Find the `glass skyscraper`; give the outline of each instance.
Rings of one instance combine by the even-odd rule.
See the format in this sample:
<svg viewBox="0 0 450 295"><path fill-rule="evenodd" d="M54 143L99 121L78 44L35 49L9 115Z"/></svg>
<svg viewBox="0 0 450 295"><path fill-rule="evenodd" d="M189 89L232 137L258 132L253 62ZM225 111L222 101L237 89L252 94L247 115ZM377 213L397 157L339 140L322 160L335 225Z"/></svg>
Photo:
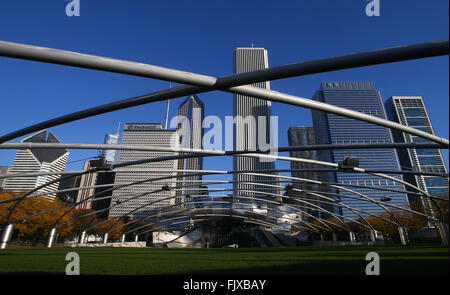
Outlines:
<svg viewBox="0 0 450 295"><path fill-rule="evenodd" d="M434 132L422 97L418 96L392 96L386 103L386 109L390 120L433 134ZM439 149L399 149L398 152L402 169L408 170L441 173L446 174L447 170L443 160L442 155ZM444 177L428 176L418 175L416 176L405 176L405 180L414 185L428 192L430 195L440 197L448 197L449 191L449 185L448 178ZM400 143L427 142L427 140L419 137L394 131L393 136L395 141ZM421 203L431 214L432 210L430 201L421 199ZM410 194L410 200L417 200L416 196Z"/></svg>
<svg viewBox="0 0 450 295"><path fill-rule="evenodd" d="M387 128L362 121L314 110L312 112L316 144L359 144L382 143L393 143L391 133ZM386 117L380 93L376 90L372 82L322 82L320 90L315 93L314 100L349 109L385 119ZM406 194L398 191L405 191L404 185L370 174L342 172L334 172L330 173L321 173L321 180L347 185L349 189L378 201L385 196L389 196L391 200L389 204L405 207L409 206ZM399 165L397 155L394 149L366 149L364 150L340 150L318 151L319 160L337 163L342 162L346 156L359 160L359 168L399 171ZM340 198L343 203L352 207L375 214L386 211L373 202L364 201L356 199L362 197L344 190L339 190ZM342 212L344 216L358 218L355 213L343 207ZM387 190L374 190L367 187L375 187ZM400 179L401 175L389 175Z"/></svg>
<svg viewBox="0 0 450 295"><path fill-rule="evenodd" d="M117 150L103 150L103 156L105 159L107 164L114 164L116 158ZM106 134L105 137L104 144L112 144L114 145L119 143L119 134Z"/></svg>

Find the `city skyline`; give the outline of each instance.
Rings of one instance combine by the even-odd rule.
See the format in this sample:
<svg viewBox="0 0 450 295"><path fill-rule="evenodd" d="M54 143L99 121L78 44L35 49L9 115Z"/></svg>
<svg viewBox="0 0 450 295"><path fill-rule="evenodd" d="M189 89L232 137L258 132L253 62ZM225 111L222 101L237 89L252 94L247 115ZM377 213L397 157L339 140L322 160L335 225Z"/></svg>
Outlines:
<svg viewBox="0 0 450 295"><path fill-rule="evenodd" d="M65 276L133 275L155 285L189 293L284 293L298 288L301 279L332 280L326 287L337 291L333 280L349 276L448 275L449 265L449 82L450 51L449 0L272 1L250 0L241 1L55 0L24 1L2 0L0 6L0 272L8 280L18 275ZM404 292L414 284L399 284L399 294ZM362 291L351 284L350 291Z"/></svg>
<svg viewBox="0 0 450 295"><path fill-rule="evenodd" d="M287 128L300 125L313 125L315 129L316 143L391 143L390 132L386 128L365 123L361 122L354 123L357 125L368 130L368 133L362 132L354 136L347 134L341 134L344 132L350 133L358 129L347 129L351 124L343 125L339 127L340 122L352 122L355 120L328 114L326 115L328 119L334 121L326 127L336 133L333 139L329 139L323 140L324 134L322 130L325 126L320 126L324 120L317 117L317 111L313 111L310 121L309 117L304 115L305 110L297 108L299 114L304 114L295 118L301 118L300 122L309 124L298 124L286 125L286 122L292 121L293 117L285 116L284 110L288 108L280 108L279 112L273 114L284 122L279 129L273 130L268 120L272 113L272 106L276 109L277 105L282 106L278 103L272 103L271 101L234 94L232 101L233 115L235 120L240 117L246 119L251 115L254 119L261 117L266 118L266 124L265 129L266 141L272 142L272 130L275 136L282 135L275 140L280 142L280 146L287 146L289 144L289 138L285 136ZM356 95L360 99L365 97L368 92L372 91L373 93L369 95L373 98L377 97L376 107L367 105L369 109L365 109L364 103L356 107L356 103L360 104L363 102L358 99L352 102L345 101L349 92L344 93L342 97L342 103L337 103L337 105L379 117L385 119L385 114L383 96L380 91L374 89L372 79L358 79L347 80L335 79L331 80L327 79L320 82L322 86L320 91L325 92L327 91L332 92L331 88L351 90L358 90L360 93ZM269 68L269 51L263 47L257 46L252 42L251 47L238 46L234 51L233 60L233 72L236 74ZM256 147L261 148L259 119L255 121L258 123L253 126L238 120L234 127L233 134L234 137L233 146L235 150L243 150L247 149L251 150ZM369 156L366 151L352 151L353 155L362 163L365 168L383 168L393 170L399 170L397 155L393 149L381 151L371 151ZM233 196L239 196L243 195L247 196L262 195L251 191L266 191L269 195L275 191L267 186L254 184L260 182L275 184L275 179L258 176L233 174ZM276 163L272 162L265 162L258 158L253 158L237 156L233 156L232 169L235 171L245 170L254 171L289 168L296 166L282 161ZM185 169L189 166L203 168L203 161L205 164L205 168L217 166L217 163L228 163L225 165L219 165L224 168L230 170L230 156L226 159L209 158L205 161L202 158L199 163L193 163L196 159L173 161L178 169ZM351 186L354 179L356 185L360 185L360 181L365 185L374 185L378 182L382 187L384 184L367 176L359 177L355 174L348 174L336 173L337 177L326 178L321 180L342 183L348 181ZM348 153L347 151L333 151L331 156L325 156L324 152L319 152L319 159L335 163L341 162ZM133 126L139 126L143 127L148 124L148 119L144 120L140 119L127 120L129 121L143 123L128 123L124 129L122 136L126 137L130 134L136 133L137 130L131 130ZM122 151L119 155L119 162L123 162L132 159L140 159L149 153L139 153L128 151ZM183 110L192 97L199 101L199 97L194 95L180 103L178 111L178 115L182 114L192 118L193 114L189 114L189 109ZM183 147L198 148L200 140L196 139L194 144L190 138L188 143L182 134L180 138L180 143ZM190 133L194 136L200 125L197 122L196 129L192 124L188 129L179 127L181 122L177 120L177 129L182 131L182 133ZM394 205L407 206L407 199L398 194L392 197ZM112 134L108 133L105 138L105 143L118 143L120 133ZM101 155L107 156L108 164L112 164L117 153L112 150L104 150ZM367 164L364 155L368 158L375 157L378 161L380 157L384 159L391 158L393 159L374 165ZM253 86L270 89L271 82L277 83L282 81L265 81L267 82L254 83ZM217 105L213 103L208 103L210 97L214 97L215 93L202 94L206 99L206 104L211 106L211 108L217 110ZM333 104L332 99L328 102L325 94L318 98L317 91L312 97L313 100L317 100ZM404 190L404 186L393 184L392 188L386 180L386 188L393 189ZM266 203L258 204L253 204L253 210L257 209L265 210ZM211 177L230 180L229 176L215 176L205 176L205 180L213 179ZM221 118L230 114L221 110L221 112L212 114ZM377 206L370 206L365 203L363 209L370 211ZM113 114L117 121L127 121L126 118ZM295 173L283 172L279 176L294 176ZM118 195L118 192L114 192L116 201L121 202L122 198ZM347 200L348 203L357 206L358 201ZM352 217L356 215L344 209L345 214ZM119 177L116 179L117 183L121 183L121 176L124 173L119 173ZM202 102L201 120L205 117ZM341 73L326 74L330 76L341 76ZM177 191L177 195L186 195L186 192ZM241 181L253 182L253 184L242 184ZM167 104L167 113L170 118L169 104ZM229 106L229 103L220 103L221 106ZM140 110L146 110L146 106L140 106ZM374 198L380 199L379 191ZM200 128L201 136L204 132L203 128ZM374 212L375 213L382 212L381 208ZM77 155L86 152L76 151ZM242 200L236 199L236 203L242 202ZM327 81L342 81L340 82L325 82ZM131 110L121 110L125 113ZM174 130L165 130L168 132L174 132ZM77 162L77 160L68 162L71 163ZM131 139L130 144L132 144L134 139ZM343 129L340 131L335 131L340 128ZM368 161L375 161L372 158ZM338 193L338 190L331 192ZM133 191L128 191L125 193L130 193ZM405 198L405 203L401 200ZM364 191L364 193L371 194L368 192ZM121 143L129 142L127 140ZM178 99L174 99L176 103ZM140 141L136 138L136 142ZM444 150L444 154L448 151ZM113 211L117 211L116 207Z"/></svg>
<svg viewBox="0 0 450 295"><path fill-rule="evenodd" d="M221 3L204 15L209 4L201 1L188 5L184 3L149 3L139 0L134 7L127 6L127 14L123 14L125 3L111 0L108 7L94 1L84 1L81 16L69 18L64 13L65 1L58 4L45 0L38 3L29 3L27 11L19 4L7 1L0 4L0 30L3 40L58 48L125 59L218 76L232 73L232 50L237 47L248 47L252 44L268 49L271 66L279 65L360 51L448 38L448 1L437 1L431 6L418 1L409 2L406 6L396 1L383 1L381 17L368 18L364 11L365 3L335 3L316 1L306 3L284 2L259 6L253 1L242 3L239 11L235 11L233 2ZM21 109L24 120L16 120L16 115L11 112L4 113L0 120L2 134L54 117L91 106L169 88L168 82L119 75L2 58L1 63L4 81L0 94L5 109ZM397 95L420 95L425 99L436 135L448 138L448 56L322 74L270 82L273 90L311 98L321 81L373 81L385 99ZM141 106L52 128L64 142L102 143L104 134L115 132L118 121L163 121L167 102L159 102L148 106ZM288 146L286 132L290 126L311 126L312 122L309 110L277 103L272 103L272 113L280 117L279 124L280 146ZM208 107L204 116L213 115L221 117L232 114L232 94L219 92L198 95ZM232 161L228 158L209 158L204 161L204 170L219 166L232 170ZM11 166L15 150L3 150L0 154L0 166ZM69 162L95 156L97 152L72 150ZM189 11L197 19L193 22L180 17ZM68 164L67 169L82 169L82 162ZM229 22L229 14L234 13L240 22L233 24ZM443 150L443 156L448 168L448 150ZM289 168L289 163L277 163L277 168ZM143 18L144 11L151 11L153 18ZM189 50L179 50L180 43L189 46ZM44 14L47 24L40 22ZM176 115L173 108L170 113L171 118ZM398 22L398 15L402 15L402 22ZM175 104L182 99L175 99L171 102ZM195 36L190 36L192 31L198 32ZM153 38L141 38L150 34ZM346 34L335 34L336 30ZM373 38L374 34L384 38ZM163 31L154 28L165 27ZM113 30L119 34L110 34Z"/></svg>

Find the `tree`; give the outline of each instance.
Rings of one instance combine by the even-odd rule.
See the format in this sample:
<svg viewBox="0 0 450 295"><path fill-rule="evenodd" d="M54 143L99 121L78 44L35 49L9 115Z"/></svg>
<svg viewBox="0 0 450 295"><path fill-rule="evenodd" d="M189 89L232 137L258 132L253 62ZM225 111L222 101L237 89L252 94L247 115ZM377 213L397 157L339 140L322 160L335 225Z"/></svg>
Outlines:
<svg viewBox="0 0 450 295"><path fill-rule="evenodd" d="M124 222L122 218L117 223L117 218L114 219L108 220L107 222L103 223L100 225L95 227L95 230L98 235L103 235L109 230L117 227L117 229L112 231L108 233L108 238L111 240L116 240L120 239L120 238L123 233L124 228L123 227ZM106 221L104 220L99 220L99 222Z"/></svg>
<svg viewBox="0 0 450 295"><path fill-rule="evenodd" d="M72 213L72 218L74 219L71 226L72 228L72 236L77 235L79 234L86 229L89 225L89 222L96 216L91 215L87 216L83 216L85 215L93 212L93 210L87 209L74 209ZM94 234L96 230L87 230L88 235L89 234Z"/></svg>
<svg viewBox="0 0 450 295"><path fill-rule="evenodd" d="M45 240L50 230L54 225L57 219L68 209L65 203L57 199L40 196L36 197L27 198L20 202L18 206L14 210L10 220L15 223L14 229L17 235L20 239L31 240L35 242L39 240ZM8 216L11 209L16 201L0 204L0 223L5 225L8 221ZM62 238L67 237L73 229L69 226L58 228L58 236ZM0 200L8 200L20 197L20 195L12 192L4 192L0 194ZM71 219L72 215L68 213L59 223L63 223ZM27 219L28 216L40 213L45 211L49 211L43 214ZM26 218L26 221L17 223L16 222Z"/></svg>

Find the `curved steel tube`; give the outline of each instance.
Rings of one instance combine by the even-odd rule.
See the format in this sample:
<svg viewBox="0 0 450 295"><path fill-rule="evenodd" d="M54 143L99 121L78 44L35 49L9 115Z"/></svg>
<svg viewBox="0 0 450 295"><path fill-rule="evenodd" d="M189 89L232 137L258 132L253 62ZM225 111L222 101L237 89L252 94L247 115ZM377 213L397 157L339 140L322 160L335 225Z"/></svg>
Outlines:
<svg viewBox="0 0 450 295"><path fill-rule="evenodd" d="M253 82L261 82L283 77L283 78L299 76L304 69L298 70L295 65L279 66L277 75L272 75L277 71L270 68L259 71L247 73L240 76L233 75L216 79L218 78L149 65L143 65L145 76L160 79L195 85L198 86L180 86L142 96L115 102L81 111L33 125L0 137L0 143L40 130L76 120L138 105L214 90L220 90L249 96L313 109L372 123L418 136L444 145L449 147L449 141L420 130L369 115L339 107L266 89L246 85L238 86L244 84L253 79ZM119 66L122 70L132 66L130 62L121 61L84 55L77 53L0 41L0 54L4 56L30 59L54 63L65 60L61 64L91 68L87 64L95 64L95 69L101 69L103 64L105 70L111 66ZM360 59L368 58L370 62L359 66L444 55L449 55L449 39L443 40L392 48L340 57L336 58L341 61L341 65ZM373 63L374 59L380 59L385 61ZM336 65L332 63L331 69L336 71ZM351 68L355 66L348 66L343 68ZM316 72L326 72L322 69ZM72 64L68 61L75 60ZM135 73L135 69L129 73Z"/></svg>

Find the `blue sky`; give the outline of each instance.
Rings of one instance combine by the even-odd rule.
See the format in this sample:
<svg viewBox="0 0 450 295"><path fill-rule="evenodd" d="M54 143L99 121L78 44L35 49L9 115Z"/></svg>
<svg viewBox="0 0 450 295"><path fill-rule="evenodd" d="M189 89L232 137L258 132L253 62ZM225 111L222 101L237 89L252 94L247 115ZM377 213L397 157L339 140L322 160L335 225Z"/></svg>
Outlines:
<svg viewBox="0 0 450 295"><path fill-rule="evenodd" d="M381 14L378 18L365 16L365 0L263 1L227 1L85 0L81 0L81 16L67 17L64 10L69 1L60 0L18 1L14 0L1 0L0 5L0 40L43 46L147 63L214 76L232 75L233 50L237 47L255 46L267 48L269 55L269 65L273 66L367 50L449 38L448 0L425 1L420 0L381 0ZM44 120L86 108L167 88L168 82L95 71L0 57L0 134L4 134ZM392 95L418 95L424 97L436 134L448 138L449 67L448 56L294 78L271 82L272 89L310 99L323 81L373 81L385 101ZM51 129L62 142L102 143L106 133L114 133L119 122L164 122L166 102L161 102L111 113L63 125ZM287 146L287 130L289 126L312 126L310 110L275 103L271 112L279 117L279 146ZM205 114L223 117L232 114L232 94L212 92L198 95L205 103ZM205 169L232 169L232 158L210 158L205 163ZM72 151L69 158L69 162L97 155L96 151ZM0 150L0 165L11 165L16 151ZM170 115L174 116L177 108L183 97L172 101ZM81 169L82 161L68 165L68 169ZM287 163L279 163L277 168L288 168ZM448 151L443 154L448 166Z"/></svg>

